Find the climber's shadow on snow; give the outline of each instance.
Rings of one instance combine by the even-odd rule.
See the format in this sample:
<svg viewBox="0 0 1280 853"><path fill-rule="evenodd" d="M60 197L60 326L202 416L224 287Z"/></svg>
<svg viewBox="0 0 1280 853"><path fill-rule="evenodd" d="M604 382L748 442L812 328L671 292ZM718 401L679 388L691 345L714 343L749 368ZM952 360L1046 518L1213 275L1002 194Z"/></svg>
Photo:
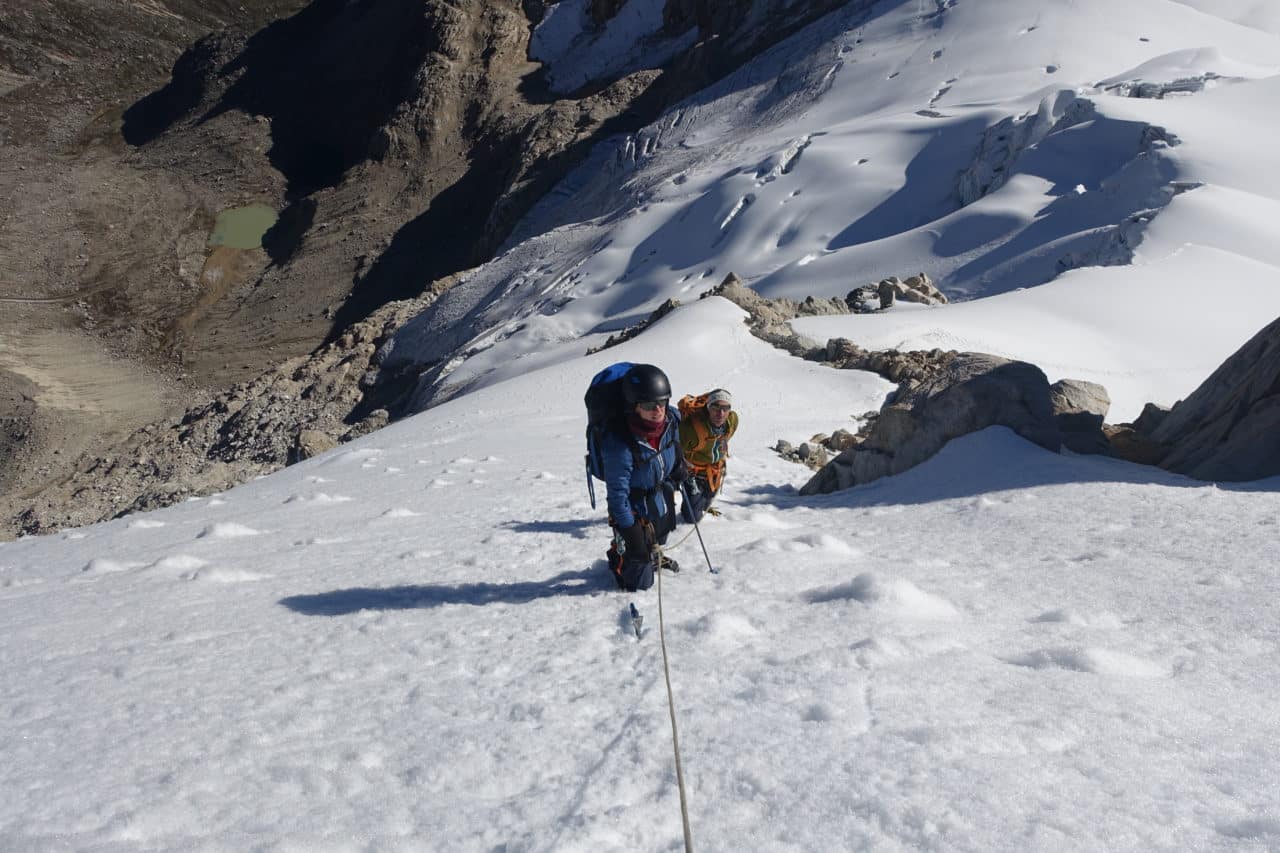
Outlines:
<svg viewBox="0 0 1280 853"><path fill-rule="evenodd" d="M511 521L503 523L503 527L521 533L557 533L569 535L581 539L587 538L589 529L604 528L600 519L594 517L559 521Z"/></svg>
<svg viewBox="0 0 1280 853"><path fill-rule="evenodd" d="M601 562L587 570L563 572L547 579L506 584L482 582L451 585L412 585L378 588L349 588L314 594L292 596L279 600L281 605L297 613L310 616L340 616L367 610L392 610L425 609L452 604L480 606L497 603L522 604L545 598L591 595L616 589L616 585Z"/></svg>

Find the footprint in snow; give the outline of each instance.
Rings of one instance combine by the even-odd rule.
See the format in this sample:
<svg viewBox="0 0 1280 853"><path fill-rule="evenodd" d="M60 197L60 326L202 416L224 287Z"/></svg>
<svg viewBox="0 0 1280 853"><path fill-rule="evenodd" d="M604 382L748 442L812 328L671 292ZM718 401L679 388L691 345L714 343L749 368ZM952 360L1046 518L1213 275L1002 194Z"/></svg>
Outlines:
<svg viewBox="0 0 1280 853"><path fill-rule="evenodd" d="M362 463L362 467L367 467L371 465L382 455L382 450L375 448L359 448L336 452L324 459L320 464L326 466L345 466L355 463Z"/></svg>
<svg viewBox="0 0 1280 853"><path fill-rule="evenodd" d="M1168 675L1167 670L1155 662L1125 653L1097 647L1063 646L1030 651L1025 653L999 658L1005 662L1017 666L1040 670L1059 669L1100 675L1133 678L1162 678Z"/></svg>
<svg viewBox="0 0 1280 853"><path fill-rule="evenodd" d="M801 716L802 721L807 722L822 723L831 722L837 719L838 715L832 707L822 703L810 704Z"/></svg>
<svg viewBox="0 0 1280 853"><path fill-rule="evenodd" d="M810 533L791 540L783 545L784 550L794 552L820 551L851 556L860 556L860 552L837 537L827 533Z"/></svg>
<svg viewBox="0 0 1280 853"><path fill-rule="evenodd" d="M145 570L149 573L153 572L162 576L174 577L187 581L221 583L236 583L256 581L267 576L246 570L211 567L207 561L187 555L178 554L162 558Z"/></svg>
<svg viewBox="0 0 1280 853"><path fill-rule="evenodd" d="M1083 553L1083 554L1068 558L1070 562L1079 563L1088 563L1105 560L1118 556L1119 552L1112 549L1101 549Z"/></svg>
<svg viewBox="0 0 1280 853"><path fill-rule="evenodd" d="M314 537L303 540L294 542L294 547L314 546L323 546L343 543L349 540L345 537Z"/></svg>
<svg viewBox="0 0 1280 853"><path fill-rule="evenodd" d="M190 574L187 580L199 582L226 584L251 582L263 579L269 576L246 570L221 568L215 567L208 569L200 569Z"/></svg>
<svg viewBox="0 0 1280 853"><path fill-rule="evenodd" d="M1219 586L1232 589L1239 589L1244 586L1244 582L1238 576L1228 573L1221 573L1213 575L1207 576L1196 579L1195 584L1203 586Z"/></svg>
<svg viewBox="0 0 1280 853"><path fill-rule="evenodd" d="M1268 838L1280 840L1280 819L1263 815L1241 818L1233 818L1217 822L1214 828L1220 834L1229 838L1259 842Z"/></svg>
<svg viewBox="0 0 1280 853"><path fill-rule="evenodd" d="M754 527L771 529L776 530L783 530L792 529L795 525L786 522L778 518L775 513L763 512L753 512L748 518L748 523Z"/></svg>
<svg viewBox="0 0 1280 853"><path fill-rule="evenodd" d="M432 559L443 555L445 553L440 550L424 550L421 549L403 553L399 555L399 559L404 560L423 560Z"/></svg>
<svg viewBox="0 0 1280 853"><path fill-rule="evenodd" d="M735 613L713 612L685 627L686 632L707 642L711 645L726 650L738 648L760 633L748 619Z"/></svg>
<svg viewBox="0 0 1280 853"><path fill-rule="evenodd" d="M335 504L348 502L354 500L351 497L342 495L332 495L321 492L310 496L296 495L292 495L285 499L284 504L299 503L321 505Z"/></svg>
<svg viewBox="0 0 1280 853"><path fill-rule="evenodd" d="M1044 612L1030 619L1031 623L1055 623L1083 627L1118 629L1123 627L1123 622L1113 614L1104 612L1091 616L1087 616L1066 608L1062 608Z"/></svg>
<svg viewBox="0 0 1280 853"><path fill-rule="evenodd" d="M949 634L914 634L909 636L877 635L855 643L850 647L859 666L867 669L891 664L898 661L926 658L958 650L963 650L968 647Z"/></svg>
<svg viewBox="0 0 1280 853"><path fill-rule="evenodd" d="M262 532L243 524L231 522L220 522L207 527L196 538L224 539L239 538L258 535Z"/></svg>
<svg viewBox="0 0 1280 853"><path fill-rule="evenodd" d="M88 576L102 576L127 572L139 568L145 564L134 562L120 561L104 558L92 558L81 570L82 574Z"/></svg>
<svg viewBox="0 0 1280 853"><path fill-rule="evenodd" d="M762 551L768 553L806 553L816 551L847 556L860 556L861 552L836 537L829 534L810 533L788 540L769 538L760 539L738 549L748 551Z"/></svg>
<svg viewBox="0 0 1280 853"><path fill-rule="evenodd" d="M147 567L146 571L164 576L169 576L190 579L196 571L209 565L207 561L190 555L177 554L164 557Z"/></svg>

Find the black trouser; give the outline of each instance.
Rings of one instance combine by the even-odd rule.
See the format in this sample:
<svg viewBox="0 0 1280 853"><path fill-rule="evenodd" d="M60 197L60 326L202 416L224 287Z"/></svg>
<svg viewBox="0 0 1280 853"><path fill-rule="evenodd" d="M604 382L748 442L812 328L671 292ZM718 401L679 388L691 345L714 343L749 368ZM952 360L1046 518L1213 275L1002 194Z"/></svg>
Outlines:
<svg viewBox="0 0 1280 853"><path fill-rule="evenodd" d="M642 493L633 494L632 505L637 509L642 506L653 517L637 517L641 535L637 537L637 531L620 529L610 518L610 523L615 535L607 555L610 569L622 590L631 591L648 589L654 584L654 548L665 543L675 526L674 489L669 483L663 483L661 487L664 494L666 513L659 513L656 501Z"/></svg>
<svg viewBox="0 0 1280 853"><path fill-rule="evenodd" d="M715 495L711 491L708 481L701 476L695 475L686 480L683 492L684 498L680 513L681 519L686 523L696 524L705 513Z"/></svg>

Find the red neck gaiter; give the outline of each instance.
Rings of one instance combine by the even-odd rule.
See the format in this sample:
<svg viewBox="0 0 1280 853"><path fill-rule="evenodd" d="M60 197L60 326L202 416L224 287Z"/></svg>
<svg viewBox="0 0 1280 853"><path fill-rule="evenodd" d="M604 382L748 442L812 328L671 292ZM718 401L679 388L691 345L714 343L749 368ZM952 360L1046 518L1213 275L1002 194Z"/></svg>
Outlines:
<svg viewBox="0 0 1280 853"><path fill-rule="evenodd" d="M630 412L627 417L628 426L633 433L643 439L654 449L659 449L659 443L666 427L666 418L658 422L648 422L634 412Z"/></svg>

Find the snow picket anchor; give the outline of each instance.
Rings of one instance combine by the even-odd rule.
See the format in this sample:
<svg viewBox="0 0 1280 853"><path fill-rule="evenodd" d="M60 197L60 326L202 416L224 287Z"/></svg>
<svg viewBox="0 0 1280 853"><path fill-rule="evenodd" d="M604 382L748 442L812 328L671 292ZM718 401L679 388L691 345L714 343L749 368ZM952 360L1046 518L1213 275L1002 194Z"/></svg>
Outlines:
<svg viewBox="0 0 1280 853"><path fill-rule="evenodd" d="M629 606L632 627L637 639L641 639L643 621L643 617L638 610L638 609L633 601Z"/></svg>

